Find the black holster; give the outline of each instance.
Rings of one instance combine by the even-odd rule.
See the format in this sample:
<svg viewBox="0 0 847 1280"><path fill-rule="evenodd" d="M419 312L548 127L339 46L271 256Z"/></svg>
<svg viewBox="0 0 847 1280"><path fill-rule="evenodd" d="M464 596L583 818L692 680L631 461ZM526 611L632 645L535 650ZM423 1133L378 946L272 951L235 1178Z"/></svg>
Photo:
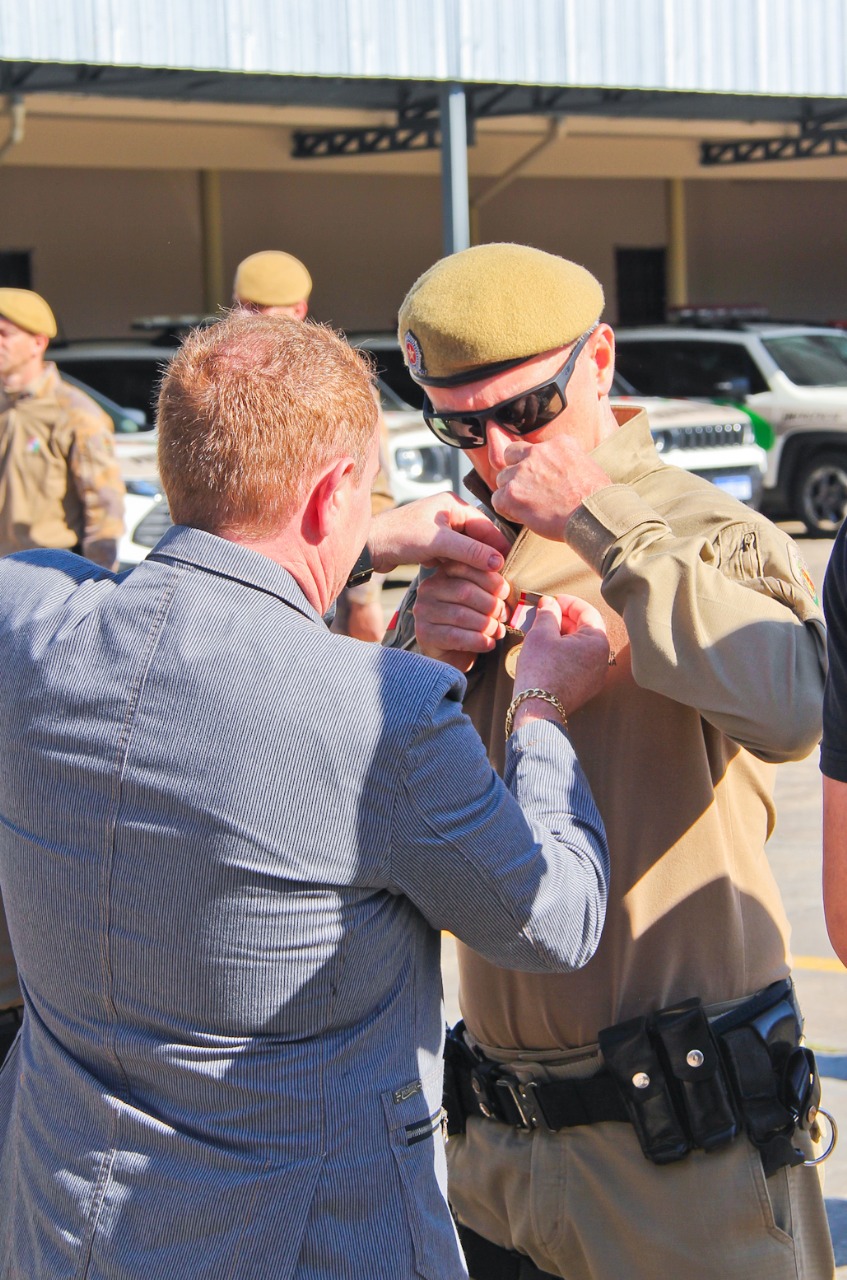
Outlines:
<svg viewBox="0 0 847 1280"><path fill-rule="evenodd" d="M820 1098L820 1081L813 1052L800 1044L802 1022L790 983L773 985L769 990L782 986L789 990L776 992L776 999L740 1025L733 1025L729 1015L717 1021L723 1056L748 1136L760 1152L767 1177L785 1165L795 1166L804 1162L805 1156L792 1142L794 1130L808 1128L813 1121Z"/></svg>
<svg viewBox="0 0 847 1280"><path fill-rule="evenodd" d="M443 1106L447 1119L447 1135L451 1136L465 1132L465 1119L469 1109L466 1089L472 1088L473 1072L481 1066L481 1060L466 1043L464 1035L465 1025L461 1020L454 1028L446 1027L444 1058Z"/></svg>

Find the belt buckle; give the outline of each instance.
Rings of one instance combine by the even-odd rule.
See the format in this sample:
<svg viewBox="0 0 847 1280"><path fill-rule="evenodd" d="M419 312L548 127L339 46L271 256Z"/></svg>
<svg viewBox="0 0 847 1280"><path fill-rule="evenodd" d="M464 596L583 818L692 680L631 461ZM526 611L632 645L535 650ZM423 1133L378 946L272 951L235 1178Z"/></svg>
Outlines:
<svg viewBox="0 0 847 1280"><path fill-rule="evenodd" d="M499 1075L495 1082L497 1088L505 1090L509 1095L521 1121L515 1127L522 1131L528 1132L542 1126L547 1127L539 1108L535 1094L536 1082L532 1081L523 1083L515 1076L508 1074Z"/></svg>

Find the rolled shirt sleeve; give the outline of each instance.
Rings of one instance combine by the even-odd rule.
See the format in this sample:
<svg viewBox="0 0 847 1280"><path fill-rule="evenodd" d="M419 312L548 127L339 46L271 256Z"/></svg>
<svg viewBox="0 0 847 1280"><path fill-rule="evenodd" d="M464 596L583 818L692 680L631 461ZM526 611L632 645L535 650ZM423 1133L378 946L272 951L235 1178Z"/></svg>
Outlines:
<svg viewBox="0 0 847 1280"><path fill-rule="evenodd" d="M697 709L706 720L763 760L774 762L805 757L819 740L825 661L825 629L814 588L790 539L768 521L739 507L739 518L716 520L709 534L681 535L630 486L612 485L590 496L569 522L567 542L601 575L603 597L624 619L631 642L633 676L640 685Z"/></svg>

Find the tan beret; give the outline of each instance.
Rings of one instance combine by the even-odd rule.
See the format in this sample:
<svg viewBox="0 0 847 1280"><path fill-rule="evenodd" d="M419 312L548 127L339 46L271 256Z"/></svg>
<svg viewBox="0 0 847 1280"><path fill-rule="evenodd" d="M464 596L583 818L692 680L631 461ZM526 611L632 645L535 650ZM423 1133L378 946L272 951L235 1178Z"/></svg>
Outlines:
<svg viewBox="0 0 847 1280"><path fill-rule="evenodd" d="M269 250L255 253L243 260L237 268L234 284L234 293L237 299L265 306L291 306L308 299L312 288L312 280L305 266L294 256L282 251Z"/></svg>
<svg viewBox="0 0 847 1280"><path fill-rule="evenodd" d="M41 296L30 290L14 288L0 288L0 315L28 332L53 338L57 333L57 324L51 308Z"/></svg>
<svg viewBox="0 0 847 1280"><path fill-rule="evenodd" d="M520 244L499 243L476 246L440 260L422 275L411 288L400 309L398 334L411 375L421 384L446 385L470 381L489 366L504 367L571 342L597 322L605 304L602 286L587 269L569 260Z"/></svg>

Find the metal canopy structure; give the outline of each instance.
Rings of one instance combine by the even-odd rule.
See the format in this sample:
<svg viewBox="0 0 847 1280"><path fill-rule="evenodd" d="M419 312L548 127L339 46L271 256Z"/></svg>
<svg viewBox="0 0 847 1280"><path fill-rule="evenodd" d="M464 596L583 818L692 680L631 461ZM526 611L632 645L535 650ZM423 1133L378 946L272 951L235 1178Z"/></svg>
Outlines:
<svg viewBox="0 0 847 1280"><path fill-rule="evenodd" d="M13 99L22 95L64 93L108 98L283 106L320 106L396 113L396 125L293 131L291 156L297 160L443 149L442 83L407 80L275 75L244 72L10 61L0 60L0 93ZM473 146L475 121L520 115L708 121L745 120L797 126L797 136L702 142L700 163L705 166L760 163L847 154L847 127L834 127L833 120L847 116L847 108L833 109L833 98L566 86L464 84L467 143Z"/></svg>
<svg viewBox="0 0 847 1280"><path fill-rule="evenodd" d="M5 0L0 8L0 92L13 101L43 93L238 105L327 107L390 115L370 127L297 130L292 136L292 156L299 161L441 148L445 192L445 248L460 246L468 199L466 146L473 143L475 122L525 115L696 121L767 123L796 127L796 136L702 144L700 158L705 167L844 153L846 133L832 123L847 110L847 0L607 0L591 6L580 0L430 0L424 5L399 7L395 0L185 0L166 6L157 0Z"/></svg>
<svg viewBox="0 0 847 1280"><path fill-rule="evenodd" d="M397 113L398 128L408 127L417 119L438 113L442 81L393 78L340 77L86 64L43 63L3 59L0 53L0 94L64 93L173 101L284 106L323 106ZM528 115L559 115L653 119L769 121L802 125L830 120L833 112L833 97L717 91L506 84L464 82L470 119Z"/></svg>

